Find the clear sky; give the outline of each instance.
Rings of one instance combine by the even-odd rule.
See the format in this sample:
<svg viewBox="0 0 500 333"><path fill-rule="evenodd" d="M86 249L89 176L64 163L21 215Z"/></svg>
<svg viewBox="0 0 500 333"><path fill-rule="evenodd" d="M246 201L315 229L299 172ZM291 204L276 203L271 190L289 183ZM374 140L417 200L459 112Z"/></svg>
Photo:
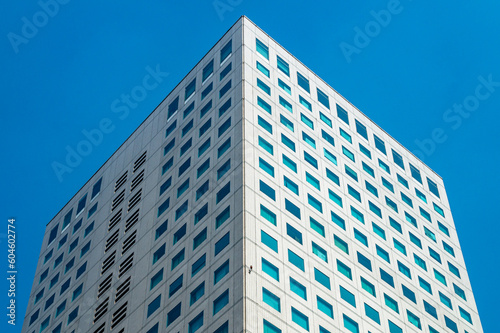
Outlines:
<svg viewBox="0 0 500 333"><path fill-rule="evenodd" d="M246 15L323 79L406 147L417 154L444 179L485 332L500 332L498 317L500 254L498 247L499 219L494 211L499 201L500 178L498 168L500 161L498 130L500 119L500 26L498 22L500 1L441 0L433 3L415 0L337 1L264 1L258 0L162 1L154 0L143 2L124 0L118 2L55 0L3 2L0 20L1 111L0 250L2 277L7 270L7 217L16 217L17 245L17 326L7 326L5 313L0 314L0 332L20 332L46 224L94 173L241 15ZM72 167L59 174L54 171L54 162L64 164L68 153L86 139L85 133L102 125L103 118L112 122L110 128L82 159L72 161ZM143 84L143 78L151 71L160 72L156 85L130 107L128 114L112 112L122 97ZM0 287L3 313L7 302L7 283L3 277Z"/></svg>

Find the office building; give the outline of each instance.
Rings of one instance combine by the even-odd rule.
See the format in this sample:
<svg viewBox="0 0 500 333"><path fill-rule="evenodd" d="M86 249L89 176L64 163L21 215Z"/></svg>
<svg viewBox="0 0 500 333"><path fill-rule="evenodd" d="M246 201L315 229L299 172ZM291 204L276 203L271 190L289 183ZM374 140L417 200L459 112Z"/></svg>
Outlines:
<svg viewBox="0 0 500 333"><path fill-rule="evenodd" d="M242 16L112 156L47 225L22 332L154 333L159 332L264 332L269 333L288 332L381 332L483 332L442 179L266 34L246 18Z"/></svg>

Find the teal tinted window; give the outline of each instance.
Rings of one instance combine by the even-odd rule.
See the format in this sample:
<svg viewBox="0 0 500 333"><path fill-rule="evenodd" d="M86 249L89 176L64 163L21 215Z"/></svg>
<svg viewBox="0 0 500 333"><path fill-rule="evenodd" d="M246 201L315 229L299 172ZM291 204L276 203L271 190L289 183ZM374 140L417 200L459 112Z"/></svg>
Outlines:
<svg viewBox="0 0 500 333"><path fill-rule="evenodd" d="M356 172L349 167L350 166L345 165L345 171L347 175L348 175L356 181L358 181L358 177Z"/></svg>
<svg viewBox="0 0 500 333"><path fill-rule="evenodd" d="M372 308L372 307L365 303L364 306L366 316L373 320L375 322L380 325L380 317L379 312Z"/></svg>
<svg viewBox="0 0 500 333"><path fill-rule="evenodd" d="M380 273L381 279L389 285L394 288L394 280L392 276L388 273L382 269L380 267Z"/></svg>
<svg viewBox="0 0 500 333"><path fill-rule="evenodd" d="M438 262L441 263L441 259L440 254L436 252L436 251L429 247L428 249L429 251L430 256Z"/></svg>
<svg viewBox="0 0 500 333"><path fill-rule="evenodd" d="M347 277L352 280L352 272L350 268L342 262L341 261L337 259L337 270L341 273Z"/></svg>
<svg viewBox="0 0 500 333"><path fill-rule="evenodd" d="M304 160L314 167L314 168L318 169L318 164L317 160L310 155L310 154L305 151L304 152Z"/></svg>
<svg viewBox="0 0 500 333"><path fill-rule="evenodd" d="M404 170L405 168L403 158L402 156L392 149L393 160L395 163L397 165L403 169Z"/></svg>
<svg viewBox="0 0 500 333"><path fill-rule="evenodd" d="M320 181L306 171L306 181L314 187L319 190L320 190Z"/></svg>
<svg viewBox="0 0 500 333"><path fill-rule="evenodd" d="M213 315L215 315L226 306L229 302L229 290L226 290L218 297L213 301Z"/></svg>
<svg viewBox="0 0 500 333"><path fill-rule="evenodd" d="M283 164L293 171L293 172L297 173L297 164L285 155L283 153L282 157L283 161Z"/></svg>
<svg viewBox="0 0 500 333"><path fill-rule="evenodd" d="M376 245L376 249L377 255L381 257L383 259L389 263L390 263L390 257L387 251L383 250L379 245Z"/></svg>
<svg viewBox="0 0 500 333"><path fill-rule="evenodd" d="M359 150L366 156L370 159L371 159L371 151L361 144L359 144Z"/></svg>
<svg viewBox="0 0 500 333"><path fill-rule="evenodd" d="M266 151L270 154L273 155L273 146L268 142L266 140L259 136L258 141L259 146L260 146Z"/></svg>
<svg viewBox="0 0 500 333"><path fill-rule="evenodd" d="M267 173L272 177L274 177L274 167L261 158L259 158L259 167Z"/></svg>
<svg viewBox="0 0 500 333"><path fill-rule="evenodd" d="M215 257L217 255L224 249L229 245L230 241L230 233L228 232L223 236L215 243L214 248L214 253Z"/></svg>
<svg viewBox="0 0 500 333"><path fill-rule="evenodd" d="M270 210L264 206L262 205L260 205L260 215L265 219L270 222L274 225L276 226L276 214L275 214Z"/></svg>
<svg viewBox="0 0 500 333"><path fill-rule="evenodd" d="M231 55L232 51L232 40L231 40L221 49L220 54L220 61L221 63L225 60Z"/></svg>
<svg viewBox="0 0 500 333"><path fill-rule="evenodd" d="M433 204L434 210L443 217L445 217L445 215L443 209L434 203Z"/></svg>
<svg viewBox="0 0 500 333"><path fill-rule="evenodd" d="M341 298L347 302L354 307L356 307L356 303L354 294L353 294L346 289L341 286L339 286L340 290L340 294Z"/></svg>
<svg viewBox="0 0 500 333"><path fill-rule="evenodd" d="M373 296L376 297L376 295L375 286L362 277L361 278L360 277L361 281L362 288Z"/></svg>
<svg viewBox="0 0 500 333"><path fill-rule="evenodd" d="M380 168L390 174L390 169L388 165L383 162L379 159L378 162L379 160L379 164Z"/></svg>
<svg viewBox="0 0 500 333"><path fill-rule="evenodd" d="M297 82L299 86L305 90L305 91L310 92L309 80L302 75L298 72L297 73Z"/></svg>
<svg viewBox="0 0 500 333"><path fill-rule="evenodd" d="M405 213L405 217L407 222L408 222L416 228L418 228L417 222L415 218L406 212Z"/></svg>
<svg viewBox="0 0 500 333"><path fill-rule="evenodd" d="M410 237L410 241L416 245L420 248L422 248L421 240L410 232L409 235Z"/></svg>
<svg viewBox="0 0 500 333"><path fill-rule="evenodd" d="M198 315L195 318L189 322L188 331L190 333L194 333L200 329L203 325L203 311ZM215 306L214 309L215 311Z"/></svg>
<svg viewBox="0 0 500 333"><path fill-rule="evenodd" d="M355 237L359 242L367 247L368 247L368 240L366 236L355 228L354 229L354 235Z"/></svg>
<svg viewBox="0 0 500 333"><path fill-rule="evenodd" d="M424 307L425 311L431 315L435 318L438 319L437 311L435 307L434 307L424 300L423 303L424 303Z"/></svg>
<svg viewBox="0 0 500 333"><path fill-rule="evenodd" d="M314 139L304 132L302 132L302 137L303 141L310 145L312 148L316 149L316 144Z"/></svg>
<svg viewBox="0 0 500 333"><path fill-rule="evenodd" d="M312 107L311 103L301 96L299 94L299 100L300 104L310 111L312 111Z"/></svg>
<svg viewBox="0 0 500 333"><path fill-rule="evenodd" d="M293 192L294 194L299 195L299 189L298 185L288 178L289 177L284 176L284 186Z"/></svg>
<svg viewBox="0 0 500 333"><path fill-rule="evenodd" d="M258 97L257 98L257 104L265 111L270 114L272 114L272 110L271 105L264 101L262 98Z"/></svg>
<svg viewBox="0 0 500 333"><path fill-rule="evenodd" d="M362 166L364 171L370 175L371 177L375 178L375 173L373 169L364 162L362 162Z"/></svg>
<svg viewBox="0 0 500 333"><path fill-rule="evenodd" d="M339 119L340 119L347 124L349 124L349 119L347 111L342 108L342 107L337 104L337 115Z"/></svg>
<svg viewBox="0 0 500 333"><path fill-rule="evenodd" d="M350 206L351 210L351 215L359 221L364 224L364 215L362 213L352 206Z"/></svg>
<svg viewBox="0 0 500 333"><path fill-rule="evenodd" d="M280 115L280 120L281 124L282 124L288 129L293 132L294 132L294 124L289 119L282 115Z"/></svg>
<svg viewBox="0 0 500 333"><path fill-rule="evenodd" d="M401 191L401 197L402 201L408 205L409 206L413 208L413 204L411 199L403 193Z"/></svg>
<svg viewBox="0 0 500 333"><path fill-rule="evenodd" d="M471 324L472 324L472 318L469 312L468 312L459 306L459 310L461 317Z"/></svg>
<svg viewBox="0 0 500 333"><path fill-rule="evenodd" d="M231 89L232 85L232 81L230 79L219 91L219 99L221 98Z"/></svg>
<svg viewBox="0 0 500 333"><path fill-rule="evenodd" d="M415 187L415 190L416 196L424 202L427 203L427 200L425 195L417 189Z"/></svg>
<svg viewBox="0 0 500 333"><path fill-rule="evenodd" d="M398 269L399 271L410 279L411 279L411 272L409 268L400 262L398 260Z"/></svg>
<svg viewBox="0 0 500 333"><path fill-rule="evenodd" d="M322 135L321 133L323 139L333 146L335 146L335 143L334 138L327 133L323 130L321 130Z"/></svg>
<svg viewBox="0 0 500 333"><path fill-rule="evenodd" d="M449 245L445 242L444 241L442 242L444 250L447 252L454 257L455 257L454 249Z"/></svg>
<svg viewBox="0 0 500 333"><path fill-rule="evenodd" d="M356 128L357 133L361 135L361 136L367 140L368 140L367 130L366 127L357 120L355 120Z"/></svg>
<svg viewBox="0 0 500 333"><path fill-rule="evenodd" d="M446 286L447 286L447 284L445 276L441 273L435 269L434 268L434 273L436 280L437 280Z"/></svg>
<svg viewBox="0 0 500 333"><path fill-rule="evenodd" d="M306 287L291 277L290 278L290 290L305 300L307 300L307 292Z"/></svg>
<svg viewBox="0 0 500 333"><path fill-rule="evenodd" d="M355 162L355 155L349 150L343 146L342 145L342 150L344 155L348 157L348 158L354 162Z"/></svg>
<svg viewBox="0 0 500 333"><path fill-rule="evenodd" d="M206 264L206 254L203 254L196 262L192 264L192 276L194 276L204 268Z"/></svg>
<svg viewBox="0 0 500 333"><path fill-rule="evenodd" d="M274 201L276 200L275 190L271 187L261 180L260 179L259 185L260 183L259 187L260 191L266 195Z"/></svg>
<svg viewBox="0 0 500 333"><path fill-rule="evenodd" d="M317 305L318 309L329 317L333 319L333 306L329 303L323 299L321 297L317 296Z"/></svg>
<svg viewBox="0 0 500 333"><path fill-rule="evenodd" d="M322 203L314 197L312 195L308 194L308 204L317 210L321 213L323 212L322 205Z"/></svg>
<svg viewBox="0 0 500 333"><path fill-rule="evenodd" d="M349 254L348 244L339 237L336 235L334 235L334 242L335 246L336 246L341 250L347 254Z"/></svg>
<svg viewBox="0 0 500 333"><path fill-rule="evenodd" d="M329 97L322 91L318 88L317 89L317 97L319 102L328 109L330 109Z"/></svg>
<svg viewBox="0 0 500 333"><path fill-rule="evenodd" d="M264 74L265 76L270 77L270 72L268 68L267 68L259 62L257 61L256 65L258 70Z"/></svg>
<svg viewBox="0 0 500 333"><path fill-rule="evenodd" d="M266 84L264 82L257 78L257 87L258 87L267 94L270 95L271 95L271 88Z"/></svg>
<svg viewBox="0 0 500 333"><path fill-rule="evenodd" d="M397 178L399 183L400 183L408 189L409 189L409 186L407 180L403 178L403 177L398 174L397 173Z"/></svg>
<svg viewBox="0 0 500 333"><path fill-rule="evenodd" d="M392 333L403 333L403 330L398 326L391 321L390 320L388 321L389 325L389 332Z"/></svg>
<svg viewBox="0 0 500 333"><path fill-rule="evenodd" d="M286 135L282 134L281 135L281 140L285 145L286 146L291 149L291 150L295 152L296 147L295 146L295 142L288 138Z"/></svg>
<svg viewBox="0 0 500 333"><path fill-rule="evenodd" d="M352 143L352 139L350 135L346 131L341 128L339 128L340 134L342 137L350 143Z"/></svg>
<svg viewBox="0 0 500 333"><path fill-rule="evenodd" d="M348 193L354 198L358 201L361 202L361 196L359 192L355 190L349 185L348 186Z"/></svg>
<svg viewBox="0 0 500 333"><path fill-rule="evenodd" d="M334 192L333 191L329 189L328 191L329 193L329 198L334 202L341 207L343 207L342 198Z"/></svg>
<svg viewBox="0 0 500 333"><path fill-rule="evenodd" d="M229 272L229 260L228 260L225 262L214 271L214 285L216 284L224 278Z"/></svg>
<svg viewBox="0 0 500 333"><path fill-rule="evenodd" d="M390 216L389 218L390 224L392 228L393 228L400 233L402 233L402 229L401 224L397 222L393 219Z"/></svg>
<svg viewBox="0 0 500 333"><path fill-rule="evenodd" d="M458 328L456 323L446 316L444 316L445 320L445 325L455 333L459 333Z"/></svg>
<svg viewBox="0 0 500 333"><path fill-rule="evenodd" d="M269 59L269 50L268 46L267 46L262 42L258 39L256 39L256 49L259 54L261 54L264 58Z"/></svg>
<svg viewBox="0 0 500 333"><path fill-rule="evenodd" d="M207 239L207 228L205 228L197 234L193 239L193 251Z"/></svg>
<svg viewBox="0 0 500 333"><path fill-rule="evenodd" d="M453 309L451 299L446 296L440 292L439 291L439 295L441 303L442 303L448 307L448 308Z"/></svg>
<svg viewBox="0 0 500 333"><path fill-rule="evenodd" d="M281 105L287 110L292 113L293 113L293 109L291 104L283 98L280 95L279 100L280 105Z"/></svg>
<svg viewBox="0 0 500 333"><path fill-rule="evenodd" d="M343 219L338 215L332 211L331 212L331 218L334 223L340 227L345 230L345 220Z"/></svg>
<svg viewBox="0 0 500 333"><path fill-rule="evenodd" d="M414 303L416 304L416 298L415 293L404 285L402 285L402 287L403 295Z"/></svg>
<svg viewBox="0 0 500 333"><path fill-rule="evenodd" d="M325 230L324 226L317 221L311 217L310 218L310 225L311 229L312 229L322 236L325 237Z"/></svg>
<svg viewBox="0 0 500 333"><path fill-rule="evenodd" d="M427 271L427 269L425 260L424 260L415 254L414 255L414 260L416 264L426 271Z"/></svg>
<svg viewBox="0 0 500 333"><path fill-rule="evenodd" d="M325 250L317 244L314 242L312 242L312 252L322 260L326 262L328 262L328 258L326 250Z"/></svg>
<svg viewBox="0 0 500 333"><path fill-rule="evenodd" d="M359 327L358 323L353 320L344 314L343 315L343 321L344 327L348 330L353 333L359 333Z"/></svg>
<svg viewBox="0 0 500 333"><path fill-rule="evenodd" d="M281 333L282 331L278 328L266 320L264 318L263 323L264 333Z"/></svg>
<svg viewBox="0 0 500 333"><path fill-rule="evenodd" d="M196 87L196 78L195 78L186 86L185 91L185 101L194 94Z"/></svg>
<svg viewBox="0 0 500 333"><path fill-rule="evenodd" d="M381 152L385 155L386 155L386 153L385 142L381 139L378 136L374 135L375 147Z"/></svg>
<svg viewBox="0 0 500 333"><path fill-rule="evenodd" d="M399 313L399 309L398 304L396 301L386 294L384 294L384 298L386 306L387 306L391 309L397 313Z"/></svg>
<svg viewBox="0 0 500 333"><path fill-rule="evenodd" d="M419 276L419 283L420 287L426 291L430 294L432 295L432 289L430 284L425 280Z"/></svg>
<svg viewBox="0 0 500 333"><path fill-rule="evenodd" d="M268 261L266 259L262 258L262 269L264 273L265 273L274 279L278 281L279 281L279 269Z"/></svg>
<svg viewBox="0 0 500 333"><path fill-rule="evenodd" d="M331 289L330 278L326 275L320 271L318 269L314 268L314 272L315 280L325 287L326 288L330 290Z"/></svg>
<svg viewBox="0 0 500 333"><path fill-rule="evenodd" d="M370 211L371 211L376 215L381 218L382 218L382 213L380 208L371 202L369 200L369 207Z"/></svg>
<svg viewBox="0 0 500 333"><path fill-rule="evenodd" d="M201 100L205 99L213 89L213 82L212 82L202 91L201 96ZM188 110L184 111L184 116L188 116L186 114L186 112ZM194 110L194 101L192 104Z"/></svg>
<svg viewBox="0 0 500 333"><path fill-rule="evenodd" d="M277 56L277 68L285 74L285 75L290 76L289 64L284 60L281 57Z"/></svg>
<svg viewBox="0 0 500 333"><path fill-rule="evenodd" d="M262 288L263 298L263 302L267 304L277 311L281 313L281 309L280 298L265 288Z"/></svg>
<svg viewBox="0 0 500 333"><path fill-rule="evenodd" d="M292 321L297 324L301 327L307 331L309 331L309 322L308 317L304 315L304 314L292 307L291 309L292 317Z"/></svg>
<svg viewBox="0 0 500 333"><path fill-rule="evenodd" d="M286 92L291 95L291 88L280 79L278 79L278 86Z"/></svg>
<svg viewBox="0 0 500 333"><path fill-rule="evenodd" d="M199 286L194 289L190 294L190 305L192 305L198 300L205 294L205 282L202 282Z"/></svg>
<svg viewBox="0 0 500 333"><path fill-rule="evenodd" d="M321 111L320 114L320 120L324 122L325 124L331 128L332 128L332 120L324 114Z"/></svg>
<svg viewBox="0 0 500 333"><path fill-rule="evenodd" d="M181 313L181 303L177 304L172 310L167 313L167 327L178 318L180 317Z"/></svg>
<svg viewBox="0 0 500 333"><path fill-rule="evenodd" d="M326 169L326 175L328 179L329 179L339 186L340 186L340 180L338 176L333 172L327 168Z"/></svg>
<svg viewBox="0 0 500 333"><path fill-rule="evenodd" d="M273 133L272 125L261 117L259 115L258 117L258 122L259 126L260 126L265 130L271 134Z"/></svg>
<svg viewBox="0 0 500 333"><path fill-rule="evenodd" d="M299 256L292 251L290 250L288 250L288 261L294 265L298 268L303 271L305 271L305 269L304 260Z"/></svg>
<svg viewBox="0 0 500 333"><path fill-rule="evenodd" d="M449 237L450 236L449 229L441 223L439 222L438 221L438 226L440 231L444 233L445 235Z"/></svg>
<svg viewBox="0 0 500 333"><path fill-rule="evenodd" d="M416 167L411 164L410 163L410 168L412 177L420 183L422 184L422 181L420 172Z"/></svg>
<svg viewBox="0 0 500 333"><path fill-rule="evenodd" d="M408 310L407 311L407 315L408 321L418 328L421 329L421 323L419 317L418 317Z"/></svg>
<svg viewBox="0 0 500 333"><path fill-rule="evenodd" d="M297 242L302 245L302 233L289 224L287 222L286 226L287 231L287 235Z"/></svg>
<svg viewBox="0 0 500 333"><path fill-rule="evenodd" d="M394 238L393 237L394 248L396 249L406 256L407 255L406 248L403 244Z"/></svg>
<svg viewBox="0 0 500 333"><path fill-rule="evenodd" d="M439 198L440 198L439 191L436 183L435 183L431 180L428 177L427 179L428 185L430 192L437 196Z"/></svg>
<svg viewBox="0 0 500 333"><path fill-rule="evenodd" d="M335 155L334 155L329 151L325 148L324 149L324 156L331 162L335 165L337 165L337 159Z"/></svg>
<svg viewBox="0 0 500 333"><path fill-rule="evenodd" d="M385 240L386 238L385 234L385 230L383 229L379 226L373 222L372 223L372 229L376 235L377 234L380 237Z"/></svg>

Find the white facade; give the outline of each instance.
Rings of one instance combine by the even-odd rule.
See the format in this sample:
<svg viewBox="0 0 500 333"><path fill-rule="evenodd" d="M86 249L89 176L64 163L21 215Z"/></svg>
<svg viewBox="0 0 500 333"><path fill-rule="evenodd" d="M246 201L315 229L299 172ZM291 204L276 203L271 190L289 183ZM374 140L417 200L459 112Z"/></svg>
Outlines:
<svg viewBox="0 0 500 333"><path fill-rule="evenodd" d="M23 332L294 332L400 332L428 332L431 327L440 332L476 332L482 329L442 179L245 17L240 19L47 226ZM101 178L99 194L92 193ZM393 149L403 162L393 159Z"/></svg>

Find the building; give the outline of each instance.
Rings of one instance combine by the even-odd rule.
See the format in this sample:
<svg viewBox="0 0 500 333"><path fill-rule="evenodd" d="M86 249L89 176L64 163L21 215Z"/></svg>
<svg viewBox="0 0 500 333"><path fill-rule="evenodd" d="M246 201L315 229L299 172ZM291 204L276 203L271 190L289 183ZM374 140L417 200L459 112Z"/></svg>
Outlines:
<svg viewBox="0 0 500 333"><path fill-rule="evenodd" d="M234 332L392 332L483 332L442 179L245 17L241 17L113 155L47 225L32 291L22 332L120 332L207 332L211 333Z"/></svg>

